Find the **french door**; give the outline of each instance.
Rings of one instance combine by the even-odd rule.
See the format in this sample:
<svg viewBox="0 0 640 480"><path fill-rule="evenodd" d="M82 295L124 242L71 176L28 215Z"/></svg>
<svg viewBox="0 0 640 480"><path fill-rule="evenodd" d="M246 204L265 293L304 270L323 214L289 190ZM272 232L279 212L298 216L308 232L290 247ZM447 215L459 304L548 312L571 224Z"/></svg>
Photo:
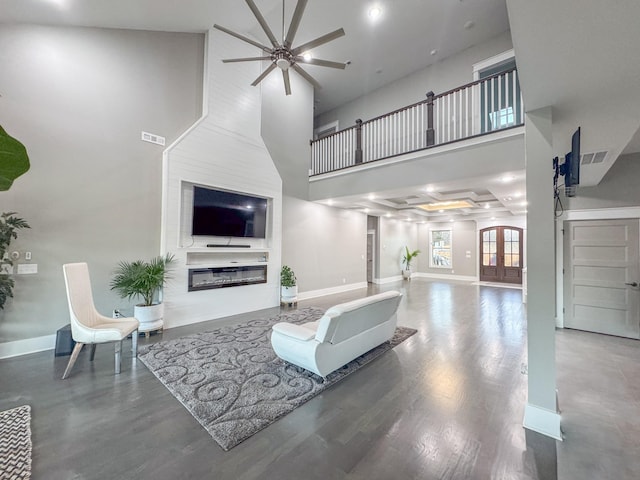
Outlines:
<svg viewBox="0 0 640 480"><path fill-rule="evenodd" d="M523 237L521 228L500 226L486 228L480 231L480 280L483 281L522 284Z"/></svg>

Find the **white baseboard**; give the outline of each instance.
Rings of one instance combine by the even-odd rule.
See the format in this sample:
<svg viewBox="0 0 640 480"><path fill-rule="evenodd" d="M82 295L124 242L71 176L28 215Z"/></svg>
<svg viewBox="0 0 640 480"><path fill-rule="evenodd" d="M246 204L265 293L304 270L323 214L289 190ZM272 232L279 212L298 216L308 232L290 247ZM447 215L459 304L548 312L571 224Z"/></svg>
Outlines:
<svg viewBox="0 0 640 480"><path fill-rule="evenodd" d="M475 281L475 282L479 281L478 277L474 276L470 276L449 274L439 274L429 273L415 272L412 274L412 278L423 278L445 280L468 281Z"/></svg>
<svg viewBox="0 0 640 480"><path fill-rule="evenodd" d="M322 289L298 293L298 300L305 300L349 291L363 288L367 288L368 285L367 282L361 282L359 283L350 284L348 285L344 285Z"/></svg>
<svg viewBox="0 0 640 480"><path fill-rule="evenodd" d="M560 422L561 422L561 417L559 413L529 404L526 404L523 426L528 429L550 437L560 441L563 441Z"/></svg>
<svg viewBox="0 0 640 480"><path fill-rule="evenodd" d="M0 359L7 358L55 349L56 335L47 335L33 338L3 343L0 343Z"/></svg>
<svg viewBox="0 0 640 480"><path fill-rule="evenodd" d="M390 277L382 278L374 278L372 283L380 285L390 283L399 282L397 281L402 281L403 279L402 275L399 275Z"/></svg>

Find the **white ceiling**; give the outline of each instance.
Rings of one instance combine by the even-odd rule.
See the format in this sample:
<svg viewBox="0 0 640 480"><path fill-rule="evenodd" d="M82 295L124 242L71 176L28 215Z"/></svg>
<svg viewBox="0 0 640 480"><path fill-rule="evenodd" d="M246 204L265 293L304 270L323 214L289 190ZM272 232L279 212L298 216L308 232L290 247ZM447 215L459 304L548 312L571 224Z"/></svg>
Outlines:
<svg viewBox="0 0 640 480"><path fill-rule="evenodd" d="M606 2L599 0L446 0L310 0L294 43L298 45L341 27L345 29L347 35L313 51L316 58L352 63L344 71L314 66L305 67L324 87L316 93L316 113L321 113L440 60L511 29L524 98L528 110L549 105L553 107L555 147L559 156L569 150L570 136L577 126L582 126L582 152L608 151L606 162L581 171L582 184L597 184L620 153L640 152L640 65L638 61L640 4L637 0ZM189 32L205 32L215 23L267 42L245 2L237 0L25 0L2 0L0 23L28 23ZM458 197L475 199L483 207L488 201L495 213L480 211L466 212L467 217L521 213L521 199L514 199L513 192L524 192L524 172L511 172L517 179L510 185L501 184L498 177L465 179L455 184L431 185L442 199L446 192L458 191ZM393 208L402 214L409 202L437 200L439 196L412 189L374 193L377 199L352 198L350 208L369 208L371 212ZM281 31L283 3L279 0L255 0L276 35ZM374 3L382 7L383 15L373 24L366 13ZM285 0L285 21L287 25L295 6L295 0ZM397 199L394 208L389 199Z"/></svg>
<svg viewBox="0 0 640 480"><path fill-rule="evenodd" d="M299 45L342 27L347 35L313 50L314 57L341 62L351 62L345 71L315 66L305 66L308 72L318 80L323 88L316 92L316 114L326 111L435 62L495 36L509 29L505 0L309 0L293 46ZM263 43L269 44L246 3L239 0L104 0L2 0L0 23L29 23L190 32L205 32L216 23L247 36L253 36ZM282 30L282 0L254 0L278 38ZM296 4L296 0L285 0L285 23L287 27ZM379 5L383 14L373 23L367 14L372 5ZM473 27L465 29L466 22L473 22Z"/></svg>

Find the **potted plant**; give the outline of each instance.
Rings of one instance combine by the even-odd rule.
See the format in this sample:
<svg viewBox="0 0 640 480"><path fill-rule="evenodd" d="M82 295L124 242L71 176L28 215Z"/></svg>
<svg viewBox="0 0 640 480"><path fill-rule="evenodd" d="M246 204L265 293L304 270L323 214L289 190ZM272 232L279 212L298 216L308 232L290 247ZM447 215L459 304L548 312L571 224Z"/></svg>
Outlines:
<svg viewBox="0 0 640 480"><path fill-rule="evenodd" d="M283 265L281 269L281 303L297 303L297 282L295 274L293 270L287 265Z"/></svg>
<svg viewBox="0 0 640 480"><path fill-rule="evenodd" d="M403 255L402 262L405 267L402 271L403 278L410 280L412 272L411 271L411 263L413 259L419 255L420 250L410 251L406 245L405 247L405 254Z"/></svg>
<svg viewBox="0 0 640 480"><path fill-rule="evenodd" d="M15 216L17 212L5 212L0 215L0 309L4 309L4 305L9 297L13 297L14 280L10 276L13 264L12 259L6 254L9 246L12 240L18 238L17 230L30 227L24 219Z"/></svg>
<svg viewBox="0 0 640 480"><path fill-rule="evenodd" d="M164 306L160 301L159 296L162 288L168 279L168 267L174 260L173 255L169 254L165 256L158 256L148 261L138 260L131 262L123 261L118 264L111 282L111 289L116 291L121 297L130 300L139 296L143 302L134 306L134 316L140 323L139 332L147 332L161 329L163 325Z"/></svg>

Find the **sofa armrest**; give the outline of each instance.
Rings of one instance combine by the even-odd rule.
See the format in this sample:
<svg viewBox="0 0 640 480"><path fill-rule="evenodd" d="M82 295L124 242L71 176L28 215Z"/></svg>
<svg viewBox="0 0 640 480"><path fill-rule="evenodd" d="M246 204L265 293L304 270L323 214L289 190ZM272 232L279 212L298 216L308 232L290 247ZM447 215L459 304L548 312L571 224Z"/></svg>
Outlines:
<svg viewBox="0 0 640 480"><path fill-rule="evenodd" d="M293 324L286 322L281 322L272 326L273 331L278 333L298 340L305 341L311 340L315 337L316 333L315 331L310 329L303 326Z"/></svg>

